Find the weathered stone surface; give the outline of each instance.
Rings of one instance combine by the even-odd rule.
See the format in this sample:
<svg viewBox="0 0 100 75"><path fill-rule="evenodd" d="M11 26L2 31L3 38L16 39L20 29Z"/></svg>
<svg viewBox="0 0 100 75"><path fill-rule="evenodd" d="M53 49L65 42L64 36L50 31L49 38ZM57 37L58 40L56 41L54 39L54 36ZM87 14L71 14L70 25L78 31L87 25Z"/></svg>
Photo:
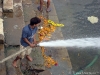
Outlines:
<svg viewBox="0 0 100 75"><path fill-rule="evenodd" d="M23 3L26 4L32 4L32 1L30 0L23 0Z"/></svg>
<svg viewBox="0 0 100 75"><path fill-rule="evenodd" d="M17 56L13 57L10 59L6 61L7 73L7 75L22 75L21 70L20 72L19 61L17 61L17 64L18 68L13 67L12 64L13 61L16 57ZM19 47L7 47L6 49L7 53L6 51L6 57L11 55L17 52L18 50L19 52Z"/></svg>
<svg viewBox="0 0 100 75"><path fill-rule="evenodd" d="M53 75L49 72L51 71L46 70L38 74L41 75Z"/></svg>
<svg viewBox="0 0 100 75"><path fill-rule="evenodd" d="M13 0L4 0L3 3L3 8L4 12L13 12Z"/></svg>
<svg viewBox="0 0 100 75"><path fill-rule="evenodd" d="M24 27L25 23L24 22L23 11L22 4L22 0L16 0L18 1L14 1L14 13L12 14L13 13L8 13L6 14L5 12L4 17L4 22L5 20L4 25L4 26L6 38L4 39L6 39L6 43L9 45L20 45L20 41L22 29Z"/></svg>
<svg viewBox="0 0 100 75"><path fill-rule="evenodd" d="M21 71L19 66L20 64L19 65L20 61L20 60L17 61L17 65L18 67L17 68L13 67L12 63L16 57L17 55L14 57L13 57L10 59L6 61L6 66L7 70L6 68L7 74L8 75L23 75ZM18 51L19 51L19 46L13 47L15 46L10 46L6 47L6 57L9 56L10 56Z"/></svg>
<svg viewBox="0 0 100 75"><path fill-rule="evenodd" d="M2 17L2 8L0 8L0 17Z"/></svg>
<svg viewBox="0 0 100 75"><path fill-rule="evenodd" d="M26 25L29 24L31 17L32 19L35 15L34 7L32 5L32 1L30 0L23 0L23 6L24 16L24 20ZM30 8L30 9L29 10L29 8ZM31 13L30 14L30 12L31 12Z"/></svg>
<svg viewBox="0 0 100 75"><path fill-rule="evenodd" d="M29 65L31 65L33 69L40 70L45 70L44 61L42 54L41 49L40 47L36 47L35 49L33 48L31 55L33 59L32 63L31 61Z"/></svg>
<svg viewBox="0 0 100 75"><path fill-rule="evenodd" d="M5 63L6 62L0 64L0 75L6 75L6 68ZM5 58L4 54L5 56L4 51L4 45L2 44L0 44L0 61Z"/></svg>
<svg viewBox="0 0 100 75"><path fill-rule="evenodd" d="M4 36L3 25L3 19L0 18L0 44L3 44L4 40Z"/></svg>
<svg viewBox="0 0 100 75"><path fill-rule="evenodd" d="M6 64L7 68L6 66L7 70L7 75L17 75L16 72L15 68L12 66L12 63L15 57L11 59L10 58L7 62L6 60ZM7 54L6 55L8 56L16 52L14 51L16 50L8 50L7 48Z"/></svg>
<svg viewBox="0 0 100 75"><path fill-rule="evenodd" d="M51 1L50 8L53 8L51 12L47 13L49 14L49 18L51 16L57 16L57 15L54 4L53 5L53 1L52 3Z"/></svg>

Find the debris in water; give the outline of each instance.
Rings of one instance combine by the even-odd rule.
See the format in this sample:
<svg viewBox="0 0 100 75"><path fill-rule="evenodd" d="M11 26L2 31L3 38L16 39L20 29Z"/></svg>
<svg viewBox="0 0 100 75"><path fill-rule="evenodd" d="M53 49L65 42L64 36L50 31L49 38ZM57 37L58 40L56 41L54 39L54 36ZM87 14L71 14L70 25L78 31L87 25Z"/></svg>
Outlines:
<svg viewBox="0 0 100 75"><path fill-rule="evenodd" d="M90 16L86 19L89 21L93 24L98 22L98 17L92 16Z"/></svg>

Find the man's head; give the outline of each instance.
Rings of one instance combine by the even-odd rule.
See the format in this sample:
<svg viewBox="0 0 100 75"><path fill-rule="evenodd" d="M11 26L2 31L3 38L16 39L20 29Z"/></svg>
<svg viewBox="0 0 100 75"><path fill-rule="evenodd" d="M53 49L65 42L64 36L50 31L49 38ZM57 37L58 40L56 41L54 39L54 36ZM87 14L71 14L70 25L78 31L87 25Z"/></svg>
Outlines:
<svg viewBox="0 0 100 75"><path fill-rule="evenodd" d="M42 20L37 17L33 17L33 19L32 17L30 21L30 25L33 29L33 27L38 26L38 25L41 21Z"/></svg>

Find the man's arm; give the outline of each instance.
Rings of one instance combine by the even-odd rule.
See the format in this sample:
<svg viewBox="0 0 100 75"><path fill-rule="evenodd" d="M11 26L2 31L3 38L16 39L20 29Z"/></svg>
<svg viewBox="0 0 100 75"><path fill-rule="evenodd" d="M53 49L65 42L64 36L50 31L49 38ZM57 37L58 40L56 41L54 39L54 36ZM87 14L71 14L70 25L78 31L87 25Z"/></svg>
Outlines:
<svg viewBox="0 0 100 75"><path fill-rule="evenodd" d="M27 36L28 34L26 30L24 28L22 31L22 37L24 41L28 44L29 44L30 47L34 47L35 45L32 43L28 41Z"/></svg>

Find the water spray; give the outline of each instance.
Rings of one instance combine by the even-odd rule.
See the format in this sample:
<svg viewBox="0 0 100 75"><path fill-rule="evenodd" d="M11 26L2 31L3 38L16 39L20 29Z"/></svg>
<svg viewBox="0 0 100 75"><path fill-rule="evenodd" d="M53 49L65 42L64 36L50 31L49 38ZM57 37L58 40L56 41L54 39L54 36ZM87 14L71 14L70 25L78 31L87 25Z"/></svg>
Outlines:
<svg viewBox="0 0 100 75"><path fill-rule="evenodd" d="M36 42L35 47L41 46L48 47L78 47L79 49L79 47L83 48L88 47L95 47L100 48L100 38L84 38L80 39L75 39L61 40L52 41L44 42L37 43ZM2 63L12 58L13 57L17 56L17 55L26 50L27 49L22 49L24 50L21 50L7 57L0 61L0 63Z"/></svg>
<svg viewBox="0 0 100 75"><path fill-rule="evenodd" d="M79 48L92 47L100 48L100 38L82 38L80 39L75 39L61 40L50 41L44 42L40 42L38 45L37 43L38 46L51 47L75 47Z"/></svg>

